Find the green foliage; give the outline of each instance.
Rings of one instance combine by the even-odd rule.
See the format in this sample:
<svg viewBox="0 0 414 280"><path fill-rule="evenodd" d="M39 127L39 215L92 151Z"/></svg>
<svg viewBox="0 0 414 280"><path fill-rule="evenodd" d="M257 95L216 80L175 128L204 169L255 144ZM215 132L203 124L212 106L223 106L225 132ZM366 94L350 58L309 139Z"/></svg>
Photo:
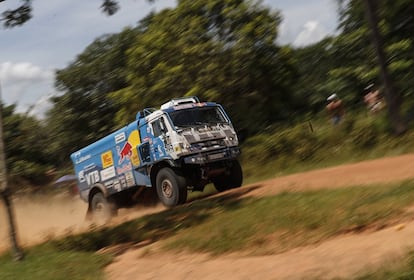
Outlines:
<svg viewBox="0 0 414 280"><path fill-rule="evenodd" d="M113 94L113 98L119 103L121 109L118 114L118 120L127 121L142 107L156 107L173 97L195 95L204 100L213 100L223 104L228 110L240 130L256 131L278 120L285 119L290 115L290 109L294 107L295 101L294 94L291 90L294 76L291 51L287 48L280 48L274 45L280 20L280 15L254 2L228 0L223 1L179 1L178 6L152 15L147 22L147 28L136 40L128 52L128 79L130 86Z"/></svg>
<svg viewBox="0 0 414 280"><path fill-rule="evenodd" d="M30 249L26 253L25 259L20 262L13 261L11 257L7 256L0 257L0 271L1 279L8 280L20 279L47 280L52 280L77 279L81 280L88 279L104 279L104 275L103 268L111 262L111 257L94 253L75 251L66 251L58 250L46 245L42 245Z"/></svg>
<svg viewBox="0 0 414 280"><path fill-rule="evenodd" d="M268 134L262 134L249 138L243 145L243 160L256 162L264 160L269 160L273 158L289 158L293 161L298 160L298 161L310 159L320 147L321 143L315 134L312 133L307 125L299 125L292 128L286 128L280 131Z"/></svg>
<svg viewBox="0 0 414 280"><path fill-rule="evenodd" d="M89 45L83 53L78 56L76 60L64 69L57 71L56 82L57 88L65 93L61 96L52 98L53 107L48 113L47 123L50 136L53 140L49 147L50 153L54 155L55 164L60 166L68 163L69 155L74 151L108 134L115 129L116 125L114 118L118 108L115 102L108 97L110 93L127 87L126 76L126 52L132 43L138 31L134 29L126 29L118 34L102 36Z"/></svg>
<svg viewBox="0 0 414 280"><path fill-rule="evenodd" d="M367 117L356 121L351 130L348 131L349 135L349 139L357 149L373 149L378 145L380 141L386 140L389 129L385 117L380 115L368 115Z"/></svg>
<svg viewBox="0 0 414 280"><path fill-rule="evenodd" d="M393 137L390 133L390 128L385 111L377 114L371 114L365 111L355 115L347 115L339 126L333 126L325 119L316 118L305 123L301 123L287 127L281 127L268 132L247 138L242 145L242 154L241 158L245 176L249 182L301 170L313 169L326 166L375 158L412 152L414 143L412 131L401 137Z"/></svg>
<svg viewBox="0 0 414 280"><path fill-rule="evenodd" d="M46 174L52 168L53 164L49 159L46 147L48 145L46 128L40 122L32 117L15 112L15 104L8 106L3 106L3 134L4 138L7 166L11 184L19 188L24 188L24 186L18 186L18 183L26 182L36 185L48 183L50 179Z"/></svg>
<svg viewBox="0 0 414 280"><path fill-rule="evenodd" d="M6 28L11 28L23 25L33 17L32 9L33 10L32 4L32 0L22 0L16 8L10 9L5 10L1 13L0 20L3 21L3 26ZM117 12L119 8L118 1L114 0L102 0L101 8L103 13L109 16L111 16ZM153 2L155 0L146 0L149 2ZM0 2L3 2L7 0L1 0Z"/></svg>
<svg viewBox="0 0 414 280"><path fill-rule="evenodd" d="M363 104L364 89L368 84L375 83L382 93L384 93L375 50L371 36L371 32L367 24L364 1L353 1L340 1L339 9L340 21L339 27L340 33L335 37L326 39L316 44L295 51L299 74L299 81L295 89L302 97L306 97L306 102L302 103L306 110L318 111L328 96L335 91L346 103L350 111L358 110ZM388 68L395 85L394 95L396 99L400 96L411 97L413 93L414 83L412 66L414 62L413 48L410 35L413 31L408 29L413 26L414 22L410 13L412 9L407 1L394 1L382 0L376 1L378 8L380 21L379 26L381 33L384 38L384 47ZM394 115L399 113L398 102L396 102L395 109L393 109Z"/></svg>

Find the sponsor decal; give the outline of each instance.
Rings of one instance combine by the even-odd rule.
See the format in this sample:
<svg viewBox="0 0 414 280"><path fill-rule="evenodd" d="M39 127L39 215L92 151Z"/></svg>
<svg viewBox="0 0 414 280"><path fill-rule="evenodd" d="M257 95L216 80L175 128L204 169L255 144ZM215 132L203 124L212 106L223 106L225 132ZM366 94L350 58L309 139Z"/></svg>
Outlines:
<svg viewBox="0 0 414 280"><path fill-rule="evenodd" d="M140 160L138 154L137 149L133 149L132 151L131 162L134 164L132 165L139 166L140 164Z"/></svg>
<svg viewBox="0 0 414 280"><path fill-rule="evenodd" d="M103 181L105 181L116 176L115 169L113 166L108 168L107 168L103 170L100 173L102 182Z"/></svg>
<svg viewBox="0 0 414 280"><path fill-rule="evenodd" d="M129 162L121 166L117 167L117 174L122 174L132 170L132 166L131 162Z"/></svg>
<svg viewBox="0 0 414 280"><path fill-rule="evenodd" d="M126 179L124 175L120 175L118 178L120 183L121 188L123 189L127 188L127 183Z"/></svg>
<svg viewBox="0 0 414 280"><path fill-rule="evenodd" d="M126 140L126 136L124 132L116 135L115 136L115 143L118 144L125 141Z"/></svg>
<svg viewBox="0 0 414 280"><path fill-rule="evenodd" d="M99 171L95 170L91 172L87 173L86 174L83 170L78 173L79 183L87 182L88 185L92 185L98 182L100 182L100 176Z"/></svg>
<svg viewBox="0 0 414 280"><path fill-rule="evenodd" d="M114 180L110 180L105 182L105 187L108 188L112 188L114 184Z"/></svg>
<svg viewBox="0 0 414 280"><path fill-rule="evenodd" d="M131 161L134 166L139 166L140 164L140 160L138 154L137 148L136 147L141 143L140 139L140 135L138 130L133 130L128 137L128 141L132 146L132 155L130 158Z"/></svg>
<svg viewBox="0 0 414 280"><path fill-rule="evenodd" d="M75 157L75 163L78 164L79 164L87 160L91 159L92 156L89 154L90 155L81 156L80 152L79 154L76 154Z"/></svg>
<svg viewBox="0 0 414 280"><path fill-rule="evenodd" d="M118 164L122 164L123 163L125 159L130 159L130 158L132 154L132 145L128 142L127 141L121 149L120 146L117 146L118 156L119 154L119 160Z"/></svg>
<svg viewBox="0 0 414 280"><path fill-rule="evenodd" d="M97 168L95 164L93 163L91 164L90 164L86 166L85 166L84 170L86 171L84 172L89 172L90 170L95 169Z"/></svg>
<svg viewBox="0 0 414 280"><path fill-rule="evenodd" d="M117 192L118 190L118 192L122 190L121 183L120 184L119 180L118 180L114 181L113 189L114 188Z"/></svg>
<svg viewBox="0 0 414 280"><path fill-rule="evenodd" d="M135 182L134 177L132 172L127 172L126 174L125 172L125 177L127 186L130 187L135 185Z"/></svg>
<svg viewBox="0 0 414 280"><path fill-rule="evenodd" d="M80 183L86 182L86 179L84 171L83 170L78 173L78 178Z"/></svg>
<svg viewBox="0 0 414 280"><path fill-rule="evenodd" d="M110 150L101 155L102 166L103 168L107 168L111 166L113 166L113 158L112 151Z"/></svg>

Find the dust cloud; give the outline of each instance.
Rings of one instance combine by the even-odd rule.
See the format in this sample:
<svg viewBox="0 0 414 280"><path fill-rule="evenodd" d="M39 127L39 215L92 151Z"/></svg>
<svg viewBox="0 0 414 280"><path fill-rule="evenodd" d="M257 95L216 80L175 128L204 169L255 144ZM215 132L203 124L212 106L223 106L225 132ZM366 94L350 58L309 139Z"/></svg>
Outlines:
<svg viewBox="0 0 414 280"><path fill-rule="evenodd" d="M64 234L77 232L87 229L89 225L84 218L87 210L87 204L79 198L64 194L49 196L44 195L40 196L15 198L13 200L13 207L19 243L23 246L33 245ZM8 222L4 204L0 202L0 252L9 247Z"/></svg>
<svg viewBox="0 0 414 280"><path fill-rule="evenodd" d="M88 205L77 196L73 196L66 194L53 195L16 198L13 199L13 207L19 244L24 247L31 246L63 235L72 234L83 232L93 228L92 222L85 219ZM128 209L120 209L117 217L111 220L110 225L118 224L145 215L161 211L166 208L159 204L152 207L136 207ZM4 205L0 201L0 252L7 250L10 246L8 221Z"/></svg>

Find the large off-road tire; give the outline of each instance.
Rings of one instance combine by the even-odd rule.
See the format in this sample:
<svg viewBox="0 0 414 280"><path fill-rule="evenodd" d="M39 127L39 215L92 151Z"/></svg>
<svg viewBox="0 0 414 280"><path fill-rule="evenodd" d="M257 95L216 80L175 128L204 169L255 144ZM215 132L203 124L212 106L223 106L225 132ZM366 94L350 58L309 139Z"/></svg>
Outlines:
<svg viewBox="0 0 414 280"><path fill-rule="evenodd" d="M239 162L237 160L233 160L235 161L232 161L230 166L226 172L216 177L212 178L212 181L217 191L222 192L230 189L237 188L241 186L243 181L243 174L242 169Z"/></svg>
<svg viewBox="0 0 414 280"><path fill-rule="evenodd" d="M187 199L187 183L184 177L177 174L170 168L166 167L166 168L161 169L158 173L156 177L156 186L157 194L160 200L165 206L170 207L185 203Z"/></svg>
<svg viewBox="0 0 414 280"><path fill-rule="evenodd" d="M116 215L117 211L115 204L109 201L105 197L102 192L98 192L92 197L91 204L91 217L93 222L99 224L104 224L110 221L112 217Z"/></svg>

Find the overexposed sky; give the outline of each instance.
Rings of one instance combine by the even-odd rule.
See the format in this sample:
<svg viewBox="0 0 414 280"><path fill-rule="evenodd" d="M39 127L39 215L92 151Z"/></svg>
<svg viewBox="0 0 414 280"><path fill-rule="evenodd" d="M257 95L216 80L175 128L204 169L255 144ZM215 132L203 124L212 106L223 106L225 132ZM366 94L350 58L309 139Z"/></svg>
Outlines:
<svg viewBox="0 0 414 280"><path fill-rule="evenodd" d="M152 5L144 0L120 0L121 9L113 16L109 17L104 15L99 8L103 0L84 1L74 0L45 1L33 0L33 18L23 26L10 29L0 29L0 83L5 104L17 103L19 111L25 112L29 107L33 107L31 113L40 116L49 107L48 98L56 93L54 86L54 76L55 70L64 68L95 39L103 34L119 32L125 27L134 25L151 11L176 6L176 0L156 0ZM283 19L279 34L278 43L302 46L316 42L327 36L335 33L337 24L336 0L263 0L263 4L277 10L281 11ZM0 4L0 13L6 8L18 4L17 0L8 0Z"/></svg>

